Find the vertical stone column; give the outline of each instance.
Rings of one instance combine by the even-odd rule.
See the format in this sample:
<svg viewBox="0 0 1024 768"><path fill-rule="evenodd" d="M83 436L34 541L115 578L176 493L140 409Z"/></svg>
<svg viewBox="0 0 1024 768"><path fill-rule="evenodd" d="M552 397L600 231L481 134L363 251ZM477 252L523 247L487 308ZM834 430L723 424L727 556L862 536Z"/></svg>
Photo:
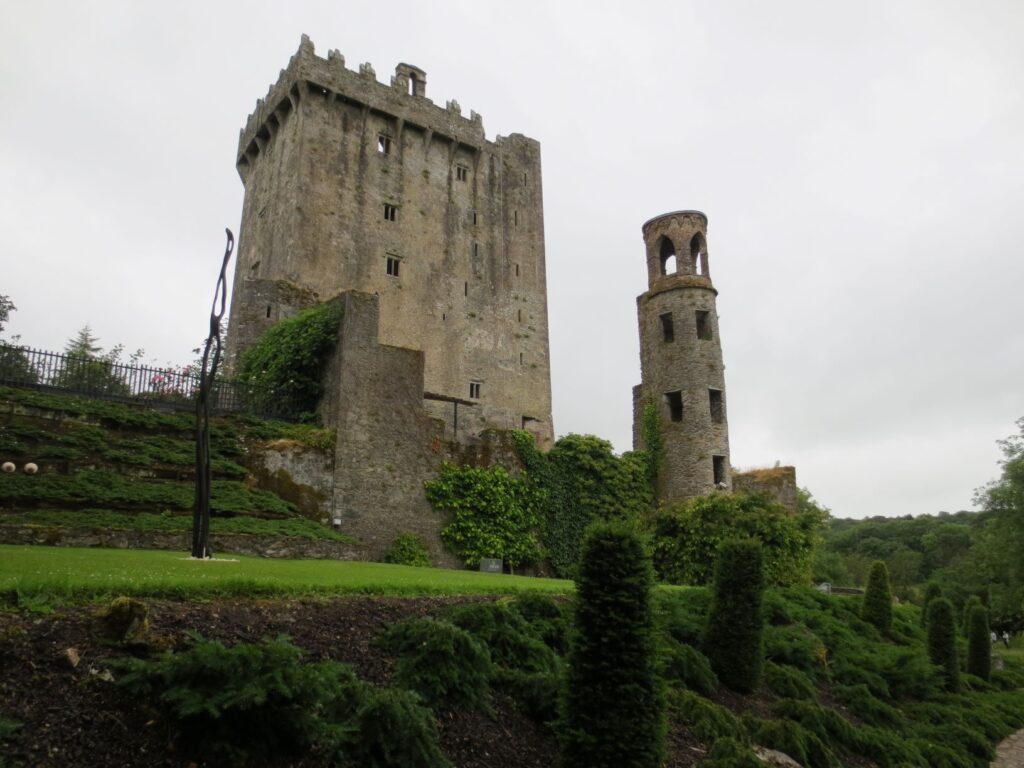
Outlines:
<svg viewBox="0 0 1024 768"><path fill-rule="evenodd" d="M645 406L652 403L657 412L663 444L663 458L658 477L657 494L660 501L671 502L706 493L716 488L731 489L731 478L724 371L716 306L717 292L710 279L706 234L707 218L699 211L679 211L655 217L643 225L649 283L648 291L637 298L641 359L641 385L634 390L634 447L645 448L641 425Z"/></svg>

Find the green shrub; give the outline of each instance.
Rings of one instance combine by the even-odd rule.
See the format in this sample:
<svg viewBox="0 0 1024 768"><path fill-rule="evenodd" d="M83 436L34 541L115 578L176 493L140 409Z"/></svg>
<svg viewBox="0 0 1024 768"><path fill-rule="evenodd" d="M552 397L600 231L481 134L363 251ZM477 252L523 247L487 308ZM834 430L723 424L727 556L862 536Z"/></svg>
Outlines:
<svg viewBox="0 0 1024 768"><path fill-rule="evenodd" d="M861 616L867 622L873 625L885 636L889 633L892 623L892 595L890 587L888 569L883 561L875 561L871 567L864 596Z"/></svg>
<svg viewBox="0 0 1024 768"><path fill-rule="evenodd" d="M821 522L815 514L794 515L791 511L761 495L712 493L659 511L655 519L653 537L653 560L659 580L674 584L702 585L711 583L715 558L719 547L726 539L741 537L751 538L762 543L765 579L768 584L787 585L805 584L809 581L813 552Z"/></svg>
<svg viewBox="0 0 1024 768"><path fill-rule="evenodd" d="M673 689L668 693L668 706L702 743L711 744L721 739L741 736L745 733L740 722L730 710L714 703L692 692Z"/></svg>
<svg viewBox="0 0 1024 768"><path fill-rule="evenodd" d="M362 768L450 768L450 764L440 751L436 727L431 712L420 704L417 696L413 692L397 689L368 690L364 695L364 699L353 717L347 733L341 738L339 751L345 765L353 765Z"/></svg>
<svg viewBox="0 0 1024 768"><path fill-rule="evenodd" d="M709 696L715 693L718 687L718 680L711 667L710 662L705 655L692 646L680 643L671 638L663 638L659 650L660 671L662 678L669 682L678 681L690 689Z"/></svg>
<svg viewBox="0 0 1024 768"><path fill-rule="evenodd" d="M956 645L956 634L953 607L947 598L939 598L932 601L929 606L927 646L931 662L942 669L946 689L952 692L959 690L959 666Z"/></svg>
<svg viewBox="0 0 1024 768"><path fill-rule="evenodd" d="M804 766L811 768L832 768L838 764L833 755L820 738L799 724L789 720L772 721L744 716L744 723L753 741L760 745L783 752Z"/></svg>
<svg viewBox="0 0 1024 768"><path fill-rule="evenodd" d="M973 608L969 617L967 672L984 680L989 681L991 674L991 643L987 609L980 603Z"/></svg>
<svg viewBox="0 0 1024 768"><path fill-rule="evenodd" d="M659 591L655 596L655 600L659 621L663 630L678 642L696 647L700 646L707 623L707 614L711 596L710 590L706 588L696 588L683 591Z"/></svg>
<svg viewBox="0 0 1024 768"><path fill-rule="evenodd" d="M393 541L383 560L388 563L418 567L430 567L431 563L427 547L422 538L413 533L406 532L398 535Z"/></svg>
<svg viewBox="0 0 1024 768"><path fill-rule="evenodd" d="M731 540L722 544L717 557L713 595L708 615L708 622L703 644L703 649L720 681L735 691L752 692L759 683L764 661L762 602L764 583L761 544L753 540Z"/></svg>
<svg viewBox="0 0 1024 768"><path fill-rule="evenodd" d="M764 681L767 687L772 693L781 698L809 700L815 700L817 695L814 684L808 676L797 669L787 666L783 666L767 661L764 672Z"/></svg>
<svg viewBox="0 0 1024 768"><path fill-rule="evenodd" d="M707 757L698 764L699 768L763 768L767 765L757 757L749 746L734 738L726 737L715 741Z"/></svg>
<svg viewBox="0 0 1024 768"><path fill-rule="evenodd" d="M803 624L794 624L786 626L770 626L764 630L765 656L767 660L799 669L812 674L817 674L821 669L826 650L821 640Z"/></svg>
<svg viewBox="0 0 1024 768"><path fill-rule="evenodd" d="M904 768L928 765L924 760L919 750L909 744L904 736L897 731L873 726L861 725L854 730L852 743L848 747L854 752L872 759L882 768Z"/></svg>
<svg viewBox="0 0 1024 768"><path fill-rule="evenodd" d="M585 540L577 584L575 627L569 662L563 733L562 763L566 766L649 768L660 765L664 751L665 722L664 705L656 670L651 592L654 573L639 536L624 523L596 524Z"/></svg>
<svg viewBox="0 0 1024 768"><path fill-rule="evenodd" d="M970 614L974 607L983 605L981 598L975 594L971 594L964 603L961 613L960 628L963 637L969 637L970 618Z"/></svg>
<svg viewBox="0 0 1024 768"><path fill-rule="evenodd" d="M492 669L488 650L468 633L451 623L430 618L406 619L393 625L378 637L377 643L398 657L393 676L394 684L417 692L432 706L444 705L459 706L485 711L490 711L488 682Z"/></svg>
<svg viewBox="0 0 1024 768"><path fill-rule="evenodd" d="M551 648L558 653L563 653L567 650L568 636L568 621L566 608L551 597L537 592L526 592L516 597L511 605L530 625L536 634Z"/></svg>
<svg viewBox="0 0 1024 768"><path fill-rule="evenodd" d="M513 568L540 558L541 551L536 532L539 522L537 500L529 485L522 479L512 476L502 467L489 468L460 467L445 462L437 478L425 484L427 499L437 510L451 514L451 521L441 532L442 539L469 567L476 567L482 558L501 558Z"/></svg>
<svg viewBox="0 0 1024 768"><path fill-rule="evenodd" d="M928 608L931 601L942 596L942 590L940 585L934 582L929 582L926 587L923 600L921 616L921 626L927 626L927 618Z"/></svg>
<svg viewBox="0 0 1024 768"><path fill-rule="evenodd" d="M476 603L457 607L449 612L448 620L468 633L487 647L493 664L530 673L548 673L557 670L557 657L553 650L541 640L523 617L509 606L496 603Z"/></svg>
<svg viewBox="0 0 1024 768"><path fill-rule="evenodd" d="M782 718L796 722L816 736L824 744L838 744L844 746L851 746L855 744L855 728L843 716L833 709L822 707L813 702L784 699L774 704L773 711Z"/></svg>
<svg viewBox="0 0 1024 768"><path fill-rule="evenodd" d="M353 713L360 699L361 685L349 667L329 661L310 665L300 663L303 653L284 637L226 648L219 642L192 635L187 651L168 652L153 660L125 659L120 665L125 671L118 684L156 704L180 730L184 744L233 762L261 764L267 755L293 755L325 741L331 731L330 722L321 716L326 712L342 717Z"/></svg>
<svg viewBox="0 0 1024 768"><path fill-rule="evenodd" d="M559 716L559 701L562 693L564 681L561 672L525 672L521 670L500 667L495 669L492 678L492 686L510 697L524 714L538 722L547 723L556 721Z"/></svg>
<svg viewBox="0 0 1024 768"><path fill-rule="evenodd" d="M530 433L517 432L515 437L517 452L526 470L526 480L538 504L542 541L557 575L563 578L575 578L585 531L592 522L618 520L635 521L645 514L651 503L651 487L647 479L648 463L642 452L615 455L609 442L593 436L571 434L560 438L548 453L539 452Z"/></svg>
<svg viewBox="0 0 1024 768"><path fill-rule="evenodd" d="M899 711L874 695L864 683L855 685L836 685L833 690L837 696L855 716L872 725L891 728L901 723L903 719Z"/></svg>
<svg viewBox="0 0 1024 768"><path fill-rule="evenodd" d="M343 310L340 302L334 301L304 310L291 317L277 323L267 330L255 344L243 352L240 358L239 380L256 388L262 397L271 396L293 404L297 410L312 419L322 393L324 367L335 345Z"/></svg>

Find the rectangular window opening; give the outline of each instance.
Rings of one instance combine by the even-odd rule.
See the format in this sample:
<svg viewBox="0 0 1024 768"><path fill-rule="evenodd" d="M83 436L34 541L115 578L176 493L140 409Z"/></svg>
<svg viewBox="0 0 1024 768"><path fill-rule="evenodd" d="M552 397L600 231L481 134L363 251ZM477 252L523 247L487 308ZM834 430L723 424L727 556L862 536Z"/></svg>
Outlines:
<svg viewBox="0 0 1024 768"><path fill-rule="evenodd" d="M661 324L664 342L674 342L674 327L672 315L669 311L669 313L660 314L659 317Z"/></svg>
<svg viewBox="0 0 1024 768"><path fill-rule="evenodd" d="M472 223L475 227L478 223L478 215L476 211L473 211L472 216Z"/></svg>
<svg viewBox="0 0 1024 768"><path fill-rule="evenodd" d="M683 404L681 391L666 392L664 396L669 408L671 420L677 422L682 421L683 413Z"/></svg>
<svg viewBox="0 0 1024 768"><path fill-rule="evenodd" d="M468 179L468 167L461 165L456 165L456 180L462 182L466 182Z"/></svg>
<svg viewBox="0 0 1024 768"><path fill-rule="evenodd" d="M514 209L514 225L518 227L518 211Z"/></svg>
<svg viewBox="0 0 1024 768"><path fill-rule="evenodd" d="M521 309L517 309L517 318L518 322L522 323L522 311Z"/></svg>
<svg viewBox="0 0 1024 768"><path fill-rule="evenodd" d="M711 419L713 423L720 424L723 422L723 404L722 391L713 389L708 389Z"/></svg>
<svg viewBox="0 0 1024 768"><path fill-rule="evenodd" d="M515 264L515 274L517 277L520 276L520 268L519 264Z"/></svg>
<svg viewBox="0 0 1024 768"><path fill-rule="evenodd" d="M464 296L467 296L468 298L468 282L465 282L464 285Z"/></svg>
<svg viewBox="0 0 1024 768"><path fill-rule="evenodd" d="M697 310L695 313L696 319L696 329L698 339L705 340L712 340L710 320L708 311Z"/></svg>
<svg viewBox="0 0 1024 768"><path fill-rule="evenodd" d="M713 466L713 481L716 486L725 486L725 456L712 456Z"/></svg>
<svg viewBox="0 0 1024 768"><path fill-rule="evenodd" d="M384 207L384 219L390 221L396 221L398 208L394 205L385 203L383 207Z"/></svg>
<svg viewBox="0 0 1024 768"><path fill-rule="evenodd" d="M400 259L393 256L388 256L386 260L386 269L387 275L394 277L399 277Z"/></svg>
<svg viewBox="0 0 1024 768"><path fill-rule="evenodd" d="M469 387L469 399L480 399L481 395L481 382L471 381Z"/></svg>
<svg viewBox="0 0 1024 768"><path fill-rule="evenodd" d="M392 142L391 138L383 134L378 135L377 149L378 153L384 155L389 155L391 152L391 148Z"/></svg>
<svg viewBox="0 0 1024 768"><path fill-rule="evenodd" d="M266 317L269 318L271 317L271 305L267 305L266 312Z"/></svg>

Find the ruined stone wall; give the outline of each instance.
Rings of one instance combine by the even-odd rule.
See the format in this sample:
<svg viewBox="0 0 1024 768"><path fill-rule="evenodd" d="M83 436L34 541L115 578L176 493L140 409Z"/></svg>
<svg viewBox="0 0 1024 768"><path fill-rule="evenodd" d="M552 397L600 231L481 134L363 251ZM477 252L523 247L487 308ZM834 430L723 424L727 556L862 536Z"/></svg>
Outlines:
<svg viewBox="0 0 1024 768"><path fill-rule="evenodd" d="M733 488L737 492L763 493L792 511L797 511L797 487L795 466L780 466L779 467L756 469L735 472L732 476Z"/></svg>
<svg viewBox="0 0 1024 768"><path fill-rule="evenodd" d="M341 296L344 312L337 346L330 362L328 379L331 388L320 405L324 421L337 425L338 437L335 454L332 517L340 520L340 531L358 538L371 560L381 558L399 532L417 533L429 543L434 564L457 566L455 558L441 547L439 533L444 521L441 514L435 511L426 500L423 483L435 476L447 453L442 422L428 416L423 409L423 352L379 344L378 329L380 318L377 296L349 291Z"/></svg>
<svg viewBox="0 0 1024 768"><path fill-rule="evenodd" d="M683 211L654 218L643 226L649 278L649 290L637 298L642 382L633 392L634 418L634 448L644 448L640 422L645 401L657 406L664 446L664 458L658 481L658 500L669 502L707 493L716 488L715 465L717 456L719 485L731 488L724 372L715 299L717 293L710 279L706 242L706 217L697 211Z"/></svg>
<svg viewBox="0 0 1024 768"><path fill-rule="evenodd" d="M295 311L294 296L273 295L267 286L294 284L300 296L328 298L348 289L379 295L380 343L422 352L425 391L475 401L479 407L460 410L459 439L470 438L487 428L518 429L527 423L549 443L552 436L548 330L539 143L519 134L487 141L479 115L464 118L456 102L441 108L425 97L426 77L421 70L400 64L390 87L379 82L367 64L351 72L338 52L319 59L306 37L299 50L249 118L240 138L237 166L246 188L229 327L229 361L276 319ZM452 408L444 403L428 402L424 407L446 423L449 436L453 436Z"/></svg>

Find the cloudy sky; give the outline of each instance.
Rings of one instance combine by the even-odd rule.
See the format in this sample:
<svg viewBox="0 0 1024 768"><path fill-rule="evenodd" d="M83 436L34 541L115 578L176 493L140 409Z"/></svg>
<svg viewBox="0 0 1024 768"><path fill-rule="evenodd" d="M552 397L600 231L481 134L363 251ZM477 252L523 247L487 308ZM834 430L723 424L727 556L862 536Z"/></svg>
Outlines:
<svg viewBox="0 0 1024 768"><path fill-rule="evenodd" d="M792 462L800 481L839 516L916 514L970 508L972 490L997 474L995 440L1011 433L1024 404L1024 2L1002 2L790 2L415 2L65 2L0 0L0 290L19 307L7 329L32 347L59 348L86 322L107 346L141 347L157 362L186 362L204 334L226 226L237 230L244 190L233 166L239 127L307 32L321 54L338 47L351 67L368 60L385 81L399 60L423 67L434 102L453 99L482 114L488 138L520 131L542 144L555 431L597 433L622 450L630 448L630 388L640 380L634 298L647 288L641 222L666 211L696 207L709 216L708 245L721 318L733 463L742 467Z"/></svg>

